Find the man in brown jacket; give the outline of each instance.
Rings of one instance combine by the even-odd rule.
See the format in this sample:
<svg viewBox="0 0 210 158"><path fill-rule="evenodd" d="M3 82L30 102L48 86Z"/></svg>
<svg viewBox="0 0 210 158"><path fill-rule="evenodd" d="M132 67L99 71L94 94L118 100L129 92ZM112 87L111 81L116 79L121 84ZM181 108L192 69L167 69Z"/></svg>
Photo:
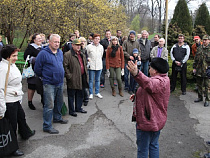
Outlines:
<svg viewBox="0 0 210 158"><path fill-rule="evenodd" d="M126 66L127 66L128 61L130 60L134 60L133 55L132 57L133 53L133 49L136 48L139 50L139 52L138 56L140 56L140 48L139 43L136 41L135 36L136 35L135 31L131 30L129 34L129 36L128 40L127 40L123 42L123 46L124 58L125 62L124 77L125 86L125 90L129 90L129 86L128 81L129 72Z"/></svg>
<svg viewBox="0 0 210 158"><path fill-rule="evenodd" d="M82 105L84 93L85 88L88 88L87 75L86 58L85 54L84 54L80 51L81 47L81 41L77 39L76 39L72 41L72 49L65 53L64 56L64 67L67 84L68 101L69 113L72 116L76 117L78 115L74 112L86 113L88 112L82 109ZM74 97L75 99L75 109L74 106Z"/></svg>

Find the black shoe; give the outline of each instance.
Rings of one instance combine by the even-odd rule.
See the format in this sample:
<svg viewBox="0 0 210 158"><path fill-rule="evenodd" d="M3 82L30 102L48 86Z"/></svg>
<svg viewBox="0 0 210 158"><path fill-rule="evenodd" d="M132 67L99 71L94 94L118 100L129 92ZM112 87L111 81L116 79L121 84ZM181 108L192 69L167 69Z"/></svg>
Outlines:
<svg viewBox="0 0 210 158"><path fill-rule="evenodd" d="M11 154L14 156L21 156L25 154L21 151L19 150L18 150L17 150Z"/></svg>
<svg viewBox="0 0 210 158"><path fill-rule="evenodd" d="M210 158L210 153L208 153L204 155L204 158Z"/></svg>
<svg viewBox="0 0 210 158"><path fill-rule="evenodd" d="M210 141L206 141L206 143L209 147L210 145Z"/></svg>
<svg viewBox="0 0 210 158"><path fill-rule="evenodd" d="M29 100L28 105L31 110L36 110L36 108L33 104L31 100L30 102Z"/></svg>
<svg viewBox="0 0 210 158"><path fill-rule="evenodd" d="M201 98L196 98L198 99L194 100L194 102L200 102L204 100Z"/></svg>
<svg viewBox="0 0 210 158"><path fill-rule="evenodd" d="M82 113L86 113L88 112L82 109L81 111L76 111Z"/></svg>
<svg viewBox="0 0 210 158"><path fill-rule="evenodd" d="M88 104L88 102L84 102L84 106L87 106Z"/></svg>
<svg viewBox="0 0 210 158"><path fill-rule="evenodd" d="M51 134L59 134L59 131L53 128L49 129L43 129L43 131L48 133Z"/></svg>
<svg viewBox="0 0 210 158"><path fill-rule="evenodd" d="M207 101L205 101L204 106L204 107L208 107L209 106L209 102Z"/></svg>
<svg viewBox="0 0 210 158"><path fill-rule="evenodd" d="M55 120L52 122L56 123L67 124L68 122L68 120L64 120L63 119L59 120Z"/></svg>
<svg viewBox="0 0 210 158"><path fill-rule="evenodd" d="M74 117L77 117L77 115L74 111L74 113L68 114Z"/></svg>
<svg viewBox="0 0 210 158"><path fill-rule="evenodd" d="M36 131L34 130L32 130L30 135L28 136L30 137L34 136Z"/></svg>
<svg viewBox="0 0 210 158"><path fill-rule="evenodd" d="M182 95L186 95L186 92L182 92Z"/></svg>

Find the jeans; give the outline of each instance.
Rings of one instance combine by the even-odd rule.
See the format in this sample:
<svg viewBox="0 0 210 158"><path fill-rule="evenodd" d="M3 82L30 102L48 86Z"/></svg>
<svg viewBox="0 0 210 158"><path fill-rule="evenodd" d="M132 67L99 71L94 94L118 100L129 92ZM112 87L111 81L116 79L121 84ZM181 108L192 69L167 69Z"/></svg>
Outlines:
<svg viewBox="0 0 210 158"><path fill-rule="evenodd" d="M82 108L83 99L84 93L83 95L84 91L85 90L72 89L68 89L67 87L68 99L68 104L69 110L69 114L72 114L76 111L80 111L82 110L81 106ZM75 100L75 109L74 106L74 98Z"/></svg>
<svg viewBox="0 0 210 158"><path fill-rule="evenodd" d="M148 60L144 62L142 60L141 65L141 67L140 68L142 72L142 68L144 73L147 77L148 76L149 62L149 60Z"/></svg>
<svg viewBox="0 0 210 158"><path fill-rule="evenodd" d="M136 128L137 142L137 158L148 158L148 150L149 152L149 158L159 158L159 145L158 141L160 133L160 131L155 132L149 131L143 131L139 129Z"/></svg>
<svg viewBox="0 0 210 158"><path fill-rule="evenodd" d="M54 121L57 121L62 120L61 110L63 103L63 84L61 85L52 85L44 84L43 87L44 106L43 115L43 119L44 123L43 124L43 128L44 130L48 130L52 128L52 117Z"/></svg>
<svg viewBox="0 0 210 158"><path fill-rule="evenodd" d="M93 85L94 75L95 77L95 94L98 94L99 92L100 83L100 79L101 71L103 70L89 70L89 93L92 94L93 94Z"/></svg>
<svg viewBox="0 0 210 158"><path fill-rule="evenodd" d="M129 71L126 66L129 64L125 64L124 73L124 79L125 85L125 89L129 89L128 79L129 75Z"/></svg>
<svg viewBox="0 0 210 158"><path fill-rule="evenodd" d="M135 89L137 85L137 83L132 76L131 74L130 77L130 82L129 91L133 91L131 92L135 93Z"/></svg>
<svg viewBox="0 0 210 158"><path fill-rule="evenodd" d="M118 88L121 89L122 87L121 72L121 67L116 68L110 67L110 75L109 79L111 87L114 87L114 72L116 74L116 78L118 83Z"/></svg>
<svg viewBox="0 0 210 158"><path fill-rule="evenodd" d="M105 84L105 80L106 68L106 58L104 58L102 59L103 67L100 78L100 84L104 84L103 85Z"/></svg>

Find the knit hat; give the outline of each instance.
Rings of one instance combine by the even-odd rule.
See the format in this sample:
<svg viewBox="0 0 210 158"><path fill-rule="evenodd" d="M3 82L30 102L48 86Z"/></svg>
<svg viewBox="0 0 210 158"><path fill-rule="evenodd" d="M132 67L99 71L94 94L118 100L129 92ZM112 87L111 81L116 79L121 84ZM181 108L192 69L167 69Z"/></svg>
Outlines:
<svg viewBox="0 0 210 158"><path fill-rule="evenodd" d="M136 48L133 49L133 54L138 54L138 49Z"/></svg>
<svg viewBox="0 0 210 158"><path fill-rule="evenodd" d="M135 31L133 30L131 30L129 34L133 34L136 35Z"/></svg>
<svg viewBox="0 0 210 158"><path fill-rule="evenodd" d="M158 71L159 73L163 74L168 72L169 70L169 66L167 61L161 58L157 57L156 57L152 59L150 66L154 69Z"/></svg>

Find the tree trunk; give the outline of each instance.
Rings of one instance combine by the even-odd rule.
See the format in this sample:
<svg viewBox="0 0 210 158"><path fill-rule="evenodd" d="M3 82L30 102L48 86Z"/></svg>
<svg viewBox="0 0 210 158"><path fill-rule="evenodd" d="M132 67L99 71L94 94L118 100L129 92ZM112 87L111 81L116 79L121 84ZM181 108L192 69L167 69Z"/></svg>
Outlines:
<svg viewBox="0 0 210 158"><path fill-rule="evenodd" d="M19 47L21 49L25 39L28 33L28 26L30 25L27 25L26 31L22 41Z"/></svg>

